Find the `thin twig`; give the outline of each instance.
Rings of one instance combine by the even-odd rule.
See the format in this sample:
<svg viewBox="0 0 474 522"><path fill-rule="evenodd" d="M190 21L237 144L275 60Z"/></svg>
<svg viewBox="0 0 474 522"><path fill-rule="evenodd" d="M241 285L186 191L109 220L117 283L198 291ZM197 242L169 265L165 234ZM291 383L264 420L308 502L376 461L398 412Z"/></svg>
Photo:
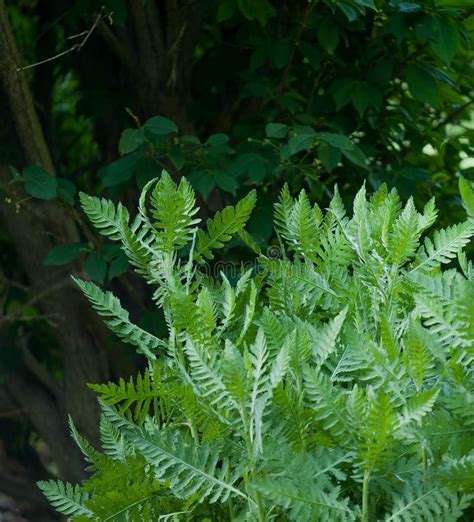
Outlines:
<svg viewBox="0 0 474 522"><path fill-rule="evenodd" d="M452 113L448 115L439 123L433 128L433 131L436 131L452 121L459 116L473 103L474 103L474 99L471 99L462 105Z"/></svg>
<svg viewBox="0 0 474 522"><path fill-rule="evenodd" d="M32 68L40 65L54 61L59 58L74 51L80 51L92 34L101 20L109 15L103 15L104 7L102 7L93 24L89 30L66 38L69 39L73 39L83 35L85 35L82 41L63 51L51 57L45 59L23 67L17 68L17 72Z"/></svg>

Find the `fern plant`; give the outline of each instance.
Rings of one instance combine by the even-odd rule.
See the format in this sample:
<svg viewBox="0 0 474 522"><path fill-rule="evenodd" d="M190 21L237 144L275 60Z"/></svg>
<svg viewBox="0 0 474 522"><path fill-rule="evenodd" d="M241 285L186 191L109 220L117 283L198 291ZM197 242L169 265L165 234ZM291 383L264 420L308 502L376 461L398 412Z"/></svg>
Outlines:
<svg viewBox="0 0 474 522"><path fill-rule="evenodd" d="M82 195L83 208L100 232L119 242L136 268L155 289L154 300L164 311L168 327L167 339L159 339L132 324L117 298L89 282L75 281L113 332L148 358L148 369L129 382L90 385L100 400L102 451L91 447L70 423L73 435L87 459L91 477L75 487L55 480L38 484L55 508L75 521L149 520L318 521L455 521L472 515L474 456L474 270L463 251L474 234L473 188L463 179L461 189L468 215L466 222L426 235L438 215L433 200L420 213L410 199L404 206L396 193L383 186L369 197L362 186L348 215L336 188L327 212L312 204L303 191L295 200L285 186L275 207L275 221L282 254L277 260L257 251L255 269L243 271L233 284L223 273L212 279L197 269L236 234L251 246L255 245L243 228L256 201L253 191L235 207L227 207L208 223L207 229L199 229L193 191L185 178L177 186L166 173L143 190L137 215L132 221L123 206Z"/></svg>

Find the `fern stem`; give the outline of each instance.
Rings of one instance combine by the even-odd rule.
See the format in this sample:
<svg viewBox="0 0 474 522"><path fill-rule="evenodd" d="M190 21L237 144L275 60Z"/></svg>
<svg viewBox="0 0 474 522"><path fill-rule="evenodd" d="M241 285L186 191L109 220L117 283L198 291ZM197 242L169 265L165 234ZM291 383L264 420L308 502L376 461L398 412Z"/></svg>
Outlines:
<svg viewBox="0 0 474 522"><path fill-rule="evenodd" d="M369 522L369 489L370 471L366 470L364 474L363 486L362 499L362 522Z"/></svg>

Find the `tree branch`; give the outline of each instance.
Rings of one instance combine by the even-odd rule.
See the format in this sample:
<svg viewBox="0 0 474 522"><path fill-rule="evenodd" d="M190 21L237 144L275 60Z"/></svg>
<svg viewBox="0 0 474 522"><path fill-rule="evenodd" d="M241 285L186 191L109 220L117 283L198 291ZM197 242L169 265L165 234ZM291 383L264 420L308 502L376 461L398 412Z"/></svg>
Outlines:
<svg viewBox="0 0 474 522"><path fill-rule="evenodd" d="M52 160L34 104L30 89L23 71L17 71L20 63L20 56L13 35L4 0L0 0L0 74L19 136L27 159L30 163L41 164L50 174L54 175L55 171Z"/></svg>

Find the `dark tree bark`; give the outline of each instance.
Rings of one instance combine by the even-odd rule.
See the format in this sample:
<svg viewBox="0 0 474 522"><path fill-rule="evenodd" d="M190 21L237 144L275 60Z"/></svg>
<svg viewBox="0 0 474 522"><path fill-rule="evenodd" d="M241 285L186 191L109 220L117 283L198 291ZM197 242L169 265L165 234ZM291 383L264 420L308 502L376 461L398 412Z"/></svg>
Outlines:
<svg viewBox="0 0 474 522"><path fill-rule="evenodd" d="M44 267L42 261L54 244L76 242L80 238L74 220L65 207L57 202L37 202L29 201L17 212L14 205L3 202L0 207L0 218L15 247L19 260L29 280L31 295L43 295L38 304L44 314L55 317L58 325L56 331L59 343L63 350L64 382L55 393L31 375L31 369L20 367L6 380L5 385L13 400L26 411L34 427L50 447L63 476L70 480L76 480L83 476L83 462L68 433L67 413L72 415L80 431L94 443L98 440L98 411L96 399L86 386L86 382L100 382L109 377L104 338L104 328L78 291L70 283L62 285L67 276L64 270ZM55 171L28 85L22 71L17 71L21 63L7 16L4 1L0 0L0 72L5 93L27 163L41 165L53 175ZM25 199L21 186L9 184L9 172L4 167L0 173L0 182L13 201Z"/></svg>

